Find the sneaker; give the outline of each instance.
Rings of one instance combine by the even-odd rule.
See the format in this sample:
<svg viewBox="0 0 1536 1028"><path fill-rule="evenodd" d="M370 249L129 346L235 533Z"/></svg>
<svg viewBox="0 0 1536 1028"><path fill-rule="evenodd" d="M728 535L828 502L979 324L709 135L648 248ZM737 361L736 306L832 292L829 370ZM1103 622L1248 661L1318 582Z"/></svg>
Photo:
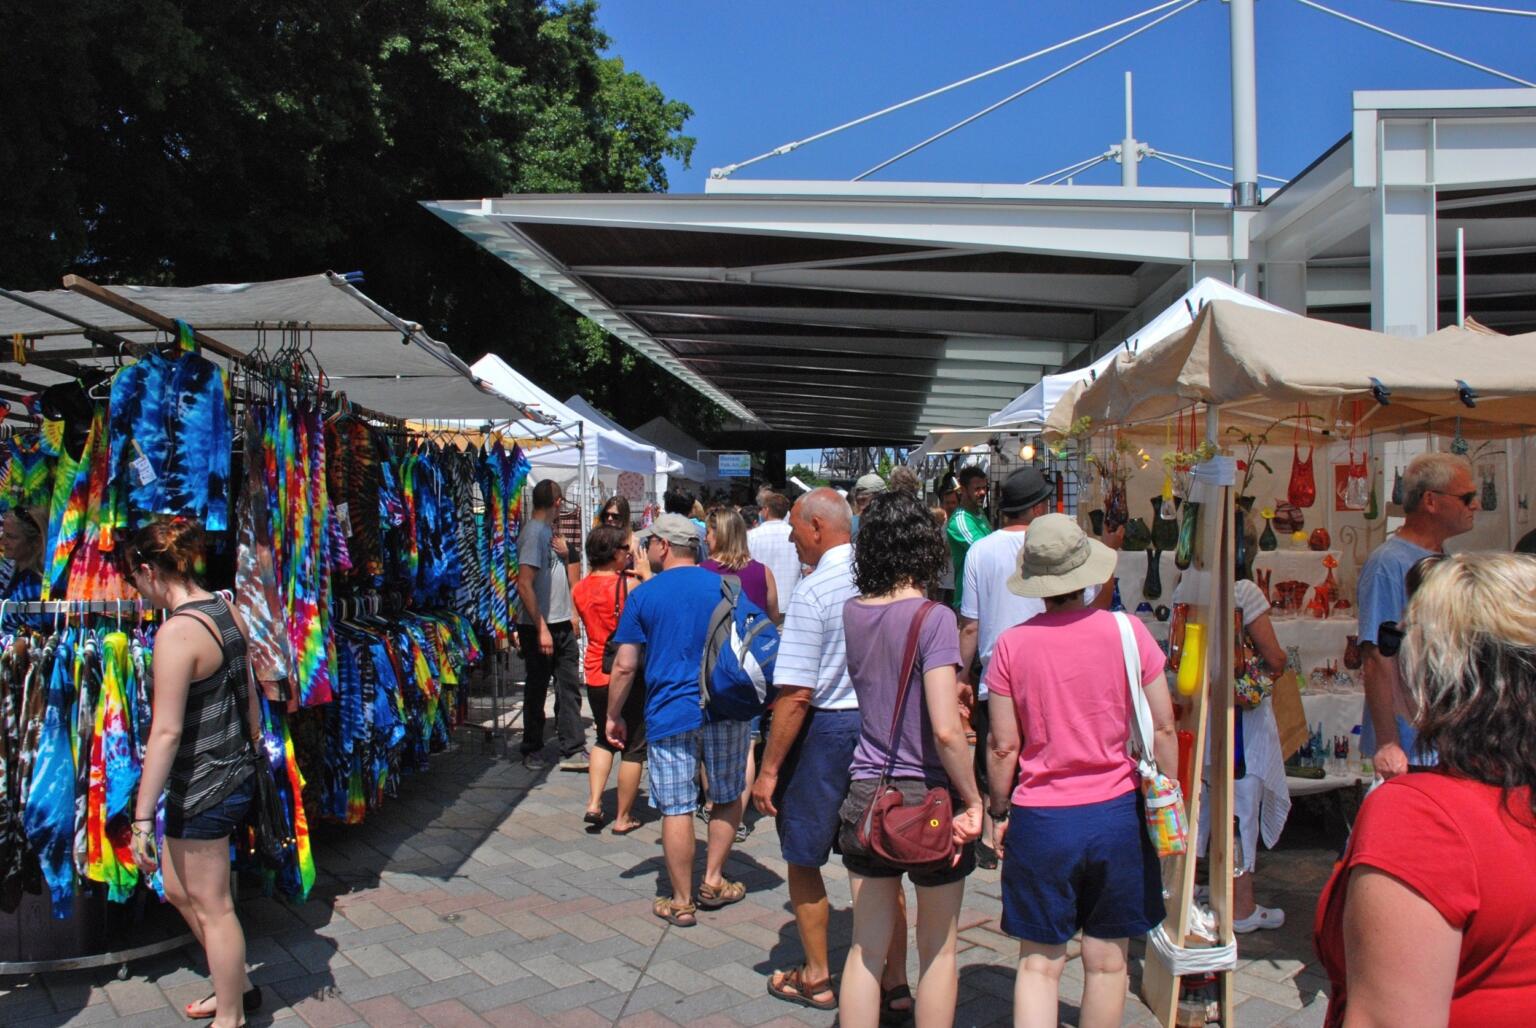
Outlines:
<svg viewBox="0 0 1536 1028"><path fill-rule="evenodd" d="M584 772L588 770L591 765L588 750L581 750L561 759L559 766L561 771Z"/></svg>
<svg viewBox="0 0 1536 1028"><path fill-rule="evenodd" d="M1285 922L1285 915L1283 910L1278 908L1270 908L1259 905L1248 917L1234 920L1232 929L1239 934L1246 934L1261 930L1272 930L1281 928Z"/></svg>
<svg viewBox="0 0 1536 1028"><path fill-rule="evenodd" d="M525 768L537 772L541 772L547 770L550 765L549 760L541 752L535 751L523 754L522 763Z"/></svg>
<svg viewBox="0 0 1536 1028"><path fill-rule="evenodd" d="M735 834L735 843L744 843L750 837L755 827L744 822L738 825Z"/></svg>

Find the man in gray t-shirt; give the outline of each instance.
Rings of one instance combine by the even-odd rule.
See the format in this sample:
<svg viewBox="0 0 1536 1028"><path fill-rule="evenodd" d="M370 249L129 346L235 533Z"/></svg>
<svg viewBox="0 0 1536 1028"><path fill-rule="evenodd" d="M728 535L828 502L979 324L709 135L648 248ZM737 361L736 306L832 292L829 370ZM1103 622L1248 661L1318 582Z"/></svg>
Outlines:
<svg viewBox="0 0 1536 1028"><path fill-rule="evenodd" d="M521 747L524 765L539 771L548 765L541 753L544 746L545 705L550 681L553 677L556 687L555 707L562 770L583 771L589 767L580 709L581 700L580 639L574 628L566 542L551 531L563 494L558 484L545 478L533 488L533 511L518 537L517 552L519 566L517 582L519 643L526 670L523 713L524 732Z"/></svg>

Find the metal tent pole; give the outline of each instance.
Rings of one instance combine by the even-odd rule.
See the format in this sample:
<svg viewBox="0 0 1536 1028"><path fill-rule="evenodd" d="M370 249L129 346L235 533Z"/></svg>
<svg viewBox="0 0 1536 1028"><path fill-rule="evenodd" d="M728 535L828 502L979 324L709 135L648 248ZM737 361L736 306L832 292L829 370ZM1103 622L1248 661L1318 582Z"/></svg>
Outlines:
<svg viewBox="0 0 1536 1028"><path fill-rule="evenodd" d="M1132 72L1126 71L1124 75L1125 110L1125 127L1124 138L1121 145L1121 169L1122 187L1133 188L1138 185L1138 173L1139 155L1137 142L1134 137L1133 122L1133 93Z"/></svg>
<svg viewBox="0 0 1536 1028"><path fill-rule="evenodd" d="M1258 145L1254 0L1229 0L1230 16L1232 113L1233 129L1233 202L1239 209L1259 206L1258 167Z"/></svg>

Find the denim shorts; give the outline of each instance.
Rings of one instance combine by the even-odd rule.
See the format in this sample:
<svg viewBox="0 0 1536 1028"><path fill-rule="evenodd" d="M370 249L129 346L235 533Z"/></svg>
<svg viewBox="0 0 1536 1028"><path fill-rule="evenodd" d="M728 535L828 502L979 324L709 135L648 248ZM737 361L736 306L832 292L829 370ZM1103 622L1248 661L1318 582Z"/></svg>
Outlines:
<svg viewBox="0 0 1536 1028"><path fill-rule="evenodd" d="M1046 945L1064 944L1079 930L1095 939L1138 938L1163 921L1164 911L1158 861L1143 822L1139 793L1132 791L1107 801L1073 806L1027 808L1013 805L1006 832L1002 873L1003 931L1014 937Z"/></svg>
<svg viewBox="0 0 1536 1028"><path fill-rule="evenodd" d="M806 728L791 748L781 768L774 803L778 810L775 822L784 861L803 867L821 867L828 862L840 824L839 811L849 787L852 758L859 738L861 721L859 710L812 710L808 711Z"/></svg>
<svg viewBox="0 0 1536 1028"><path fill-rule="evenodd" d="M184 817L168 805L165 814L165 837L190 840L213 840L228 837L244 824L255 793L255 773L248 773L243 781L228 795L209 808L189 817Z"/></svg>
<svg viewBox="0 0 1536 1028"><path fill-rule="evenodd" d="M649 802L665 816L691 814L698 806L698 772L701 758L707 775L709 799L714 804L728 804L735 801L745 789L745 775L751 728L748 721L719 721L706 724L700 728L648 741Z"/></svg>

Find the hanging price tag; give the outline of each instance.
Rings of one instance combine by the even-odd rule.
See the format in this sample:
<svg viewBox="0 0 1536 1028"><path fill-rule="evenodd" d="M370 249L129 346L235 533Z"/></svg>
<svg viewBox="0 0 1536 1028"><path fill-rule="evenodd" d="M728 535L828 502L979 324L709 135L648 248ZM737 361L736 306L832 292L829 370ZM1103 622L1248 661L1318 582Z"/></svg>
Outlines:
<svg viewBox="0 0 1536 1028"><path fill-rule="evenodd" d="M139 486L146 486L157 480L157 475L146 455L141 454L132 460L130 466Z"/></svg>
<svg viewBox="0 0 1536 1028"><path fill-rule="evenodd" d="M344 537L351 538L353 535L353 528L350 519L349 506L348 502L342 502L336 505L335 510L336 517Z"/></svg>

